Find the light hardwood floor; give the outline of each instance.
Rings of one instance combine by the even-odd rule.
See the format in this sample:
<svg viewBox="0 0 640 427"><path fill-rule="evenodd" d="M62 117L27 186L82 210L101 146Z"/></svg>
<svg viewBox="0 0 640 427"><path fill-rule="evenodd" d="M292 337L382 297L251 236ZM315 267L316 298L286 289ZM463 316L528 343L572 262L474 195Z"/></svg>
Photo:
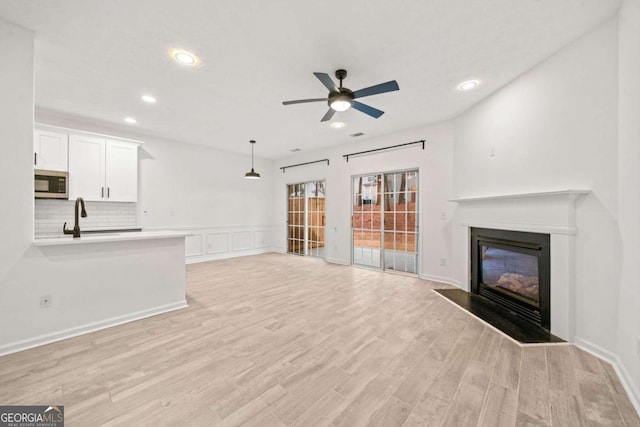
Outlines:
<svg viewBox="0 0 640 427"><path fill-rule="evenodd" d="M568 344L522 348L431 291L443 285L411 277L324 263L319 260L286 255L270 254L187 266L188 308L0 358L0 404L64 404L67 426L125 425L226 426L237 425L262 426L640 426L640 421L610 365Z"/></svg>

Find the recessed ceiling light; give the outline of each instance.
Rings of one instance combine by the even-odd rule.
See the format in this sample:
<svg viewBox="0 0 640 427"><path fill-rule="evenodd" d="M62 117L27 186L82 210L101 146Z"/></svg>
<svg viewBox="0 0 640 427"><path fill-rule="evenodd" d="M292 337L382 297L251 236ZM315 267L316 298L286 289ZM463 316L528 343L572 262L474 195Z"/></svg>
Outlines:
<svg viewBox="0 0 640 427"><path fill-rule="evenodd" d="M336 122L332 122L330 125L331 128L338 129L344 128L347 125L343 122L337 121Z"/></svg>
<svg viewBox="0 0 640 427"><path fill-rule="evenodd" d="M461 83L457 86L458 90L463 91L471 90L479 85L479 81L475 80L469 80Z"/></svg>
<svg viewBox="0 0 640 427"><path fill-rule="evenodd" d="M182 49L170 49L170 56L177 62L184 65L191 65L189 66L197 65L201 60L194 54L186 50Z"/></svg>
<svg viewBox="0 0 640 427"><path fill-rule="evenodd" d="M137 122L135 118L131 117L126 117L125 116L124 121L131 124L135 124Z"/></svg>
<svg viewBox="0 0 640 427"><path fill-rule="evenodd" d="M144 95L140 98L145 102L150 103L156 103L156 98L150 95Z"/></svg>

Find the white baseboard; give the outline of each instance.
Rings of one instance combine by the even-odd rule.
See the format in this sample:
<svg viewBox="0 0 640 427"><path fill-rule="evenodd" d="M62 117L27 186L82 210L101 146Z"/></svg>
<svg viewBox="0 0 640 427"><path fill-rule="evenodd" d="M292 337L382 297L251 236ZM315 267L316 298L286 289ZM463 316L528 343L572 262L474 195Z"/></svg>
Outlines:
<svg viewBox="0 0 640 427"><path fill-rule="evenodd" d="M186 300L178 302L148 309L80 326L39 336L16 342L0 346L0 356L14 353L36 347L74 337L101 330L122 324L169 312L188 307Z"/></svg>
<svg viewBox="0 0 640 427"><path fill-rule="evenodd" d="M458 281L450 278L431 275L423 274L418 275L421 279L433 281L451 285L456 287L461 288L461 287Z"/></svg>
<svg viewBox="0 0 640 427"><path fill-rule="evenodd" d="M231 252L227 252L216 254L211 254L203 256L186 257L185 264L191 264L211 261L241 257L261 254L275 252L270 248L266 248L262 249L256 249L239 251Z"/></svg>
<svg viewBox="0 0 640 427"><path fill-rule="evenodd" d="M615 354L599 346L576 336L574 340L574 345L583 350L611 364L619 378L621 383L637 413L640 415L640 390L625 367L618 355Z"/></svg>
<svg viewBox="0 0 640 427"><path fill-rule="evenodd" d="M343 265L347 266L351 265L351 263L340 259L330 258L326 258L325 261L329 263Z"/></svg>

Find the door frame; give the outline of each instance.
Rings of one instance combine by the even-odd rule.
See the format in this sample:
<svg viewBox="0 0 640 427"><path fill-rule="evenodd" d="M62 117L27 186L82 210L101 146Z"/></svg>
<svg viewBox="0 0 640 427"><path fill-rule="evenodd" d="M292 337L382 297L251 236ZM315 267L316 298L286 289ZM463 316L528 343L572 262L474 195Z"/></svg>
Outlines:
<svg viewBox="0 0 640 427"><path fill-rule="evenodd" d="M421 190L422 186L420 168L416 166L411 168L406 168L372 172L352 174L350 177L350 228L350 264L357 267L366 268L387 272L420 276L422 260L421 252L422 242L421 222L422 204ZM384 224L385 204L384 199L385 182L384 178L386 174L403 173L408 172L416 172L418 177L418 188L417 195L418 199L416 217L416 232L417 236L416 241L416 273L404 272L396 270L384 269L384 225L381 230L380 267L369 266L354 263L354 231L353 223L354 207L353 203L354 197L354 178L365 176L382 175L382 201L381 212L383 223Z"/></svg>
<svg viewBox="0 0 640 427"><path fill-rule="evenodd" d="M327 197L327 178L322 178L320 179L311 179L297 180L292 182L286 181L285 184L285 230L285 243L284 241L285 254L289 255L304 256L309 256L313 258L324 259L326 260L327 256L326 252L327 244L326 240L327 236L326 229ZM317 257L304 254L306 253L298 254L289 252L289 195L288 189L290 185L294 185L305 184L305 200L304 223L304 237L305 247L304 252L307 252L306 244L308 239L307 210L306 184L312 182L320 182L320 181L324 182L325 198L324 196L325 201L324 212L325 222L324 226L325 232L324 242L325 248L325 255L322 257Z"/></svg>

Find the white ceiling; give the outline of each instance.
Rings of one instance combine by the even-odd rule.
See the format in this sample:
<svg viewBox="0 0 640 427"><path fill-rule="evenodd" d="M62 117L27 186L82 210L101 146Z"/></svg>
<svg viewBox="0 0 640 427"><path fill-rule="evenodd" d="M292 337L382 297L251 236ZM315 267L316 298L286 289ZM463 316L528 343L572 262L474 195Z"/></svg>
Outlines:
<svg viewBox="0 0 640 427"><path fill-rule="evenodd" d="M348 135L362 131L367 138L428 124L454 117L617 12L621 0L355 0L345 1L255 0L241 1L197 0L1 0L0 18L35 31L36 46L35 69L35 103L38 108L123 127L124 116L136 117L135 132L247 154L251 151L247 140L257 139L256 157L283 158L295 147L306 151L355 141ZM354 110L336 114L333 118L348 125L338 131L319 121L329 107L322 103L282 106L282 100L326 97L327 91L312 72L334 73L336 68L346 68L349 74L343 85L354 90L395 79L401 90L361 100L387 113L376 120ZM174 46L188 49L201 56L202 64L195 68L182 67L169 59L168 50ZM460 80L480 79L482 86L464 94L455 89ZM139 97L148 92L159 99L155 105L144 104Z"/></svg>

